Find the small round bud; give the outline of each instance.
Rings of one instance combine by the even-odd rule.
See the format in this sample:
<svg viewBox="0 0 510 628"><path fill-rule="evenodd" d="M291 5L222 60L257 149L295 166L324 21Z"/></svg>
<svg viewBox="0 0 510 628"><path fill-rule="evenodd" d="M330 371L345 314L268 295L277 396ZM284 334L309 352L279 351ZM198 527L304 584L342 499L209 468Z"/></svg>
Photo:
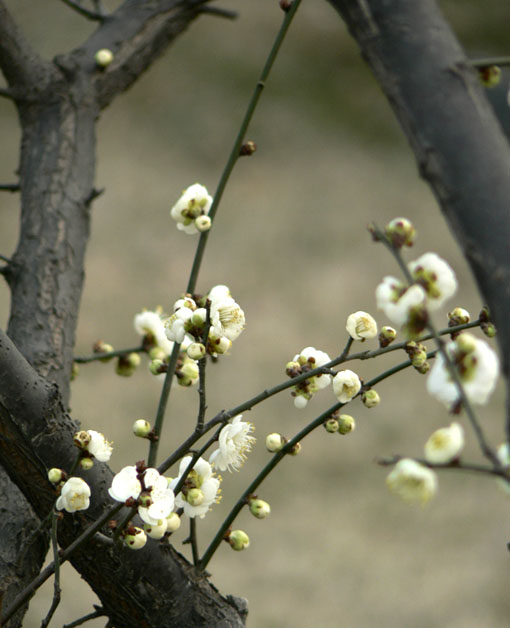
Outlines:
<svg viewBox="0 0 510 628"><path fill-rule="evenodd" d="M93 346L93 353L96 354L110 353L114 351L114 349L112 345L101 340L98 340ZM110 357L100 359L100 361L105 363L110 361L112 358Z"/></svg>
<svg viewBox="0 0 510 628"><path fill-rule="evenodd" d="M96 65L101 68L105 68L110 65L114 58L112 51L108 49L100 49L95 53L94 58Z"/></svg>
<svg viewBox="0 0 510 628"><path fill-rule="evenodd" d="M127 546L131 549L136 550L140 549L144 547L147 541L147 537L144 531L140 527L130 526L129 533L124 536L124 541Z"/></svg>
<svg viewBox="0 0 510 628"><path fill-rule="evenodd" d="M492 338L496 335L497 331L495 326L494 324L489 322L490 323L482 323L481 325L481 329L482 331L487 337Z"/></svg>
<svg viewBox="0 0 510 628"><path fill-rule="evenodd" d="M191 317L191 322L194 327L202 328L206 322L207 316L207 311L205 307L200 307L194 311Z"/></svg>
<svg viewBox="0 0 510 628"><path fill-rule="evenodd" d="M197 379L199 375L199 369L198 365L194 360L188 359L184 363L180 370L181 374L185 377L192 379Z"/></svg>
<svg viewBox="0 0 510 628"><path fill-rule="evenodd" d="M198 216L195 220L195 226L199 232L204 232L210 230L212 223L212 221L210 217L206 215L201 215L203 216Z"/></svg>
<svg viewBox="0 0 510 628"><path fill-rule="evenodd" d="M499 66L495 65L490 65L478 69L479 77L481 83L484 87L488 88L492 88L497 86L500 82L501 74L501 70Z"/></svg>
<svg viewBox="0 0 510 628"><path fill-rule="evenodd" d="M415 367L416 371L420 373L421 374L425 374L429 372L430 368L430 363L427 361L426 361L418 367Z"/></svg>
<svg viewBox="0 0 510 628"><path fill-rule="evenodd" d="M166 519L162 520L158 520L157 524L152 524L144 523L144 530L148 536L156 540L163 538L167 530L167 523Z"/></svg>
<svg viewBox="0 0 510 628"><path fill-rule="evenodd" d="M245 549L249 547L250 543L249 537L244 531L240 530L234 530L229 534L228 541L231 547L236 551L240 551Z"/></svg>
<svg viewBox="0 0 510 628"><path fill-rule="evenodd" d="M232 341L225 337L217 338L209 336L209 344L208 348L211 353L224 354L230 349L232 345Z"/></svg>
<svg viewBox="0 0 510 628"><path fill-rule="evenodd" d="M394 219L387 224L385 228L385 234L387 238L396 249L402 248L404 245L409 247L413 245L415 239L416 233L414 226L408 219L400 217Z"/></svg>
<svg viewBox="0 0 510 628"><path fill-rule="evenodd" d="M151 425L148 421L143 419L138 419L133 424L133 433L138 437L143 438L147 438L152 429Z"/></svg>
<svg viewBox="0 0 510 628"><path fill-rule="evenodd" d="M284 438L280 434L276 433L270 433L266 438L266 443L265 441L266 448L270 453L274 453L279 451L285 443Z"/></svg>
<svg viewBox="0 0 510 628"><path fill-rule="evenodd" d="M77 377L79 374L80 368L79 370L79 365L77 362L73 362L72 367L70 378L71 381L74 381Z"/></svg>
<svg viewBox="0 0 510 628"><path fill-rule="evenodd" d="M80 459L79 464L81 469L87 471L93 468L94 464L93 458L85 457Z"/></svg>
<svg viewBox="0 0 510 628"><path fill-rule="evenodd" d="M381 348L388 346L394 341L397 335L397 331L393 328L389 326L385 326L381 328L378 339L379 339L379 344Z"/></svg>
<svg viewBox="0 0 510 628"><path fill-rule="evenodd" d="M376 406L380 403L380 398L378 393L375 390L371 389L362 393L362 401L367 408L372 408Z"/></svg>
<svg viewBox="0 0 510 628"><path fill-rule="evenodd" d="M456 345L459 353L463 355L468 355L472 353L476 350L477 346L477 340L471 333L464 332L457 337L456 341Z"/></svg>
<svg viewBox="0 0 510 628"><path fill-rule="evenodd" d="M154 375L158 375L167 371L167 367L164 361L160 359L155 359L150 362L149 368L150 372Z"/></svg>
<svg viewBox="0 0 510 628"><path fill-rule="evenodd" d="M339 429L339 423L337 419L335 418L329 418L323 425L325 426L324 427L328 433L334 433L338 431Z"/></svg>
<svg viewBox="0 0 510 628"><path fill-rule="evenodd" d="M248 141L244 143L241 147L239 152L240 156L250 156L255 153L257 147L254 141L248 140Z"/></svg>
<svg viewBox="0 0 510 628"><path fill-rule="evenodd" d="M88 431L82 430L75 434L73 438L75 446L86 451L91 441L91 436Z"/></svg>
<svg viewBox="0 0 510 628"><path fill-rule="evenodd" d="M455 326L463 324L466 324L470 322L470 315L468 311L460 307L457 307L448 313L448 320L449 326Z"/></svg>
<svg viewBox="0 0 510 628"><path fill-rule="evenodd" d="M352 416L345 414L341 414L338 420L339 424L339 428L338 430L340 434L345 435L355 430L356 425L355 424L355 420Z"/></svg>
<svg viewBox="0 0 510 628"><path fill-rule="evenodd" d="M197 488L193 488L188 491L186 497L186 501L192 506L199 506L203 503L204 499L204 494L201 489Z"/></svg>
<svg viewBox="0 0 510 628"><path fill-rule="evenodd" d="M48 471L48 479L51 483L55 484L59 484L62 481L66 479L67 474L61 469L55 468L53 468Z"/></svg>
<svg viewBox="0 0 510 628"><path fill-rule="evenodd" d="M187 354L191 359L195 360L199 360L205 357L206 353L205 346L201 343L191 343L187 349Z"/></svg>
<svg viewBox="0 0 510 628"><path fill-rule="evenodd" d="M302 451L302 447L300 443L298 442L290 449L289 454L295 456L297 456Z"/></svg>
<svg viewBox="0 0 510 628"><path fill-rule="evenodd" d="M286 365L285 369L288 376L292 378L298 376L302 371L301 366L302 366L299 362L295 361L291 361L286 364Z"/></svg>
<svg viewBox="0 0 510 628"><path fill-rule="evenodd" d="M152 505L153 501L151 497L150 492L143 492L139 495L138 500L138 502L140 506L144 508L148 508Z"/></svg>
<svg viewBox="0 0 510 628"><path fill-rule="evenodd" d="M269 504L263 500L259 499L254 499L249 502L250 511L256 518L261 519L266 518L270 513L271 509Z"/></svg>
<svg viewBox="0 0 510 628"><path fill-rule="evenodd" d="M127 377L132 376L138 366L140 365L141 359L138 353L133 352L127 355L119 356L116 368L116 373L120 376Z"/></svg>
<svg viewBox="0 0 510 628"><path fill-rule="evenodd" d="M162 348L158 346L153 346L150 350L148 354L150 359L153 360L159 360L164 361L167 356L165 352Z"/></svg>
<svg viewBox="0 0 510 628"><path fill-rule="evenodd" d="M294 406L298 409L304 409L307 405L308 404L308 400L307 396L303 395L298 395L294 397Z"/></svg>
<svg viewBox="0 0 510 628"><path fill-rule="evenodd" d="M178 530L181 524L181 520L177 513L173 512L166 519L167 529L166 531L170 533L175 531Z"/></svg>
<svg viewBox="0 0 510 628"><path fill-rule="evenodd" d="M421 367L426 361L427 357L427 352L423 350L419 350L414 353L414 354L411 359L412 363L412 366L416 368L417 369Z"/></svg>

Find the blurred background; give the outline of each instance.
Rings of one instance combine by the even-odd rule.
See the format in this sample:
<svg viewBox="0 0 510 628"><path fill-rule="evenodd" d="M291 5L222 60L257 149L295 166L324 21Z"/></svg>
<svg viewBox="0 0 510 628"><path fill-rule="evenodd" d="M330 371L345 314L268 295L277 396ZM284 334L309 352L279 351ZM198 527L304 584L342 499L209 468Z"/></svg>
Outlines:
<svg viewBox="0 0 510 628"><path fill-rule="evenodd" d="M285 363L307 345L337 356L346 342L345 320L352 311L367 310L383 325L388 322L375 309L374 289L384 275L398 273L385 248L372 243L365 225L374 220L381 226L399 214L414 220L419 236L409 260L433 249L451 263L459 278L459 293L449 307L464 306L476 317L481 304L468 269L427 187L418 178L414 159L396 122L338 15L324 0L304 1L281 52L247 137L258 144L256 155L239 161L225 194L211 234L197 288L204 292L217 283L227 283L246 313L247 327L231 351L208 371L208 417L284 380ZM439 495L425 508L408 506L386 491L386 470L373 462L376 457L398 453L419 456L430 432L451 422L445 408L426 395L424 377L411 370L378 385L382 404L369 411L357 399L348 410L357 420L357 431L345 437L319 430L305 439L300 457L286 459L257 493L273 507L270 518L260 521L243 512L236 525L250 534L251 547L240 555L223 544L209 565L213 583L223 592L245 597L249 600L248 626L260 628L357 626L467 628L508 626L510 561L506 545L510 538L508 499L489 478L442 472ZM121 349L138 343L132 320L137 311L161 305L168 311L186 286L196 239L178 232L168 213L184 188L198 181L214 191L250 95L282 18L277 0L223 0L216 5L240 12L236 22L203 15L128 93L118 98L99 120L97 186L106 190L95 202L76 355L88 355L95 340L102 339ZM155 417L161 381L149 375L145 361L132 379L118 378L111 363L84 365L73 385L72 412L85 428L102 431L115 445L111 465L115 472L147 455L144 442L130 435L134 419ZM256 426L257 445L239 474L223 474L222 500L198 526L202 552L239 493L269 458L263 444L267 432L279 431L290 437L335 401L330 388L317 395L304 410L296 410L287 392L245 414ZM35 48L48 58L77 46L95 27L57 1L7 0L8 5ZM471 56L508 53L509 5L501 0L446 2L440 4ZM193 428L198 402L196 389L175 389L171 396L160 452L166 457ZM90 612L97 598L69 565L64 566L63 599L53 623L60 626ZM0 99L0 182L15 182L20 134L13 106ZM18 197L4 192L0 197L0 253L9 256L17 246ZM503 386L478 414L493 444L503 441ZM48 582L33 599L24 626L38 627L51 602L52 582ZM405 358L393 353L382 360L350 365L367 379ZM492 94L507 124L510 112L505 103L507 76ZM7 326L10 294L3 283L0 287L0 325ZM482 460L467 423L466 460ZM177 549L188 555L183 529L171 537ZM446 323L446 307L435 319L440 327ZM105 625L101 619L88 623L92 628Z"/></svg>

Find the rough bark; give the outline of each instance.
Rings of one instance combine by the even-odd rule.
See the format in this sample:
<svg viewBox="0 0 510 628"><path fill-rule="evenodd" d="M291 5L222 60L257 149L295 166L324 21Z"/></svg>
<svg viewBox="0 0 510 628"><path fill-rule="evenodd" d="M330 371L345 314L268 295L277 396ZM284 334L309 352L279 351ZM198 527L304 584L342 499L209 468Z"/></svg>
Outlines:
<svg viewBox="0 0 510 628"><path fill-rule="evenodd" d="M405 133L415 154L420 174L431 186L449 226L471 267L481 293L489 306L499 332L498 340L507 382L510 374L510 326L507 321L510 308L510 148L465 54L433 0L328 0L342 16L381 86Z"/></svg>
<svg viewBox="0 0 510 628"><path fill-rule="evenodd" d="M51 510L57 494L47 479L47 470L53 466L70 468L74 457L72 438L77 426L66 413L76 325L84 276L84 265L90 218L89 206L94 194L95 154L95 124L100 112L121 91L128 88L192 21L208 0L128 0L101 22L93 35L81 46L49 63L42 60L27 42L0 0L0 66L18 111L22 134L19 172L21 193L21 225L19 243L11 262L3 270L12 294L8 336L0 331L0 460L10 479L0 480L6 504L18 504L6 515L13 531L22 530L13 541L11 535L0 535L0 579L5 607L40 569L47 545L45 535L39 536L31 552L22 552L23 539ZM91 540L73 555L73 564L98 595L114 625L126 627L243 626L246 609L235 600L226 600L170 546L153 544L137 553ZM96 465L86 478L94 497L89 511L65 516L59 527L59 544L65 548L113 502L106 492L113 475L106 465ZM93 54L102 47L114 51L114 62L105 69L97 68ZM23 610L7 624L12 627L21 625Z"/></svg>

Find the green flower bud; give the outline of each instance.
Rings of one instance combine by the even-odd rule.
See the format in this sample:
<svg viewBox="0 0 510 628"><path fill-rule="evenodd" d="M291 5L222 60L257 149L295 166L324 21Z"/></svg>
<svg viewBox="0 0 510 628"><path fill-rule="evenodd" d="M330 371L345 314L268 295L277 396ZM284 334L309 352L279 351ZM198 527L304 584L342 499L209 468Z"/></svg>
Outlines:
<svg viewBox="0 0 510 628"><path fill-rule="evenodd" d="M165 352L162 348L158 346L153 346L150 350L148 355L151 360L159 360L164 361L167 356Z"/></svg>
<svg viewBox="0 0 510 628"><path fill-rule="evenodd" d="M168 516L166 520L167 526L167 532L174 532L179 529L179 528L181 524L181 520L177 513L173 512Z"/></svg>
<svg viewBox="0 0 510 628"><path fill-rule="evenodd" d="M457 307L448 313L448 318L449 326L455 326L463 324L466 324L470 322L470 315L468 311L460 307Z"/></svg>
<svg viewBox="0 0 510 628"><path fill-rule="evenodd" d="M101 340L98 340L93 346L93 353L96 354L110 353L114 351L114 349L112 345ZM112 358L110 357L100 359L100 361L105 363L110 361Z"/></svg>
<svg viewBox="0 0 510 628"><path fill-rule="evenodd" d="M334 433L338 431L339 429L339 423L337 419L335 418L329 418L323 425L325 426L324 427L328 433Z"/></svg>
<svg viewBox="0 0 510 628"><path fill-rule="evenodd" d="M468 355L472 353L476 350L477 342L476 338L470 333L464 332L458 336L456 340L456 344L458 351L461 355Z"/></svg>
<svg viewBox="0 0 510 628"><path fill-rule="evenodd" d="M355 419L351 416L346 414L341 414L338 421L339 423L339 430L338 430L340 434L345 435L353 431L356 427L355 423Z"/></svg>
<svg viewBox="0 0 510 628"><path fill-rule="evenodd" d="M199 232L204 232L210 230L212 223L211 218L207 215L201 215L203 216L198 216L195 220L195 226Z"/></svg>
<svg viewBox="0 0 510 628"><path fill-rule="evenodd" d="M184 363L180 370L181 374L185 377L192 379L197 379L199 375L199 368L197 363L193 360L187 359Z"/></svg>
<svg viewBox="0 0 510 628"><path fill-rule="evenodd" d="M244 531L240 530L235 530L230 533L228 540L231 547L236 551L240 551L245 549L249 547L250 543L249 537Z"/></svg>
<svg viewBox="0 0 510 628"><path fill-rule="evenodd" d="M166 365L164 361L160 359L155 359L150 362L149 368L150 372L154 375L158 375L162 373L166 372Z"/></svg>
<svg viewBox="0 0 510 628"><path fill-rule="evenodd" d="M140 365L141 359L138 353L133 352L129 354L119 357L116 368L116 373L120 376L127 377L132 376L138 366Z"/></svg>
<svg viewBox="0 0 510 628"><path fill-rule="evenodd" d="M189 358L195 360L199 360L205 357L206 351L205 346L201 343L193 343L189 345L186 351Z"/></svg>
<svg viewBox="0 0 510 628"><path fill-rule="evenodd" d="M412 366L418 369L419 368L425 363L427 358L427 354L426 351L422 350L418 350L411 358L412 362Z"/></svg>
<svg viewBox="0 0 510 628"><path fill-rule="evenodd" d="M389 326L385 326L381 328L378 338L380 347L383 348L387 346L393 342L397 335L397 331L393 328Z"/></svg>
<svg viewBox="0 0 510 628"><path fill-rule="evenodd" d="M492 323L482 323L481 325L481 329L482 331L487 337L492 338L496 335L497 331L496 326Z"/></svg>
<svg viewBox="0 0 510 628"><path fill-rule="evenodd" d="M282 448L285 443L285 439L281 435L277 433L270 433L266 438L266 443L265 441L266 448L270 453L274 453L278 451Z"/></svg>
<svg viewBox="0 0 510 628"><path fill-rule="evenodd" d="M191 488L187 493L186 497L186 501L192 506L199 506L203 503L204 499L204 495L201 489L197 488Z"/></svg>
<svg viewBox="0 0 510 628"><path fill-rule="evenodd" d="M417 367L416 366L416 371L420 373L421 374L427 374L430 369L430 363L427 361L425 361L421 366Z"/></svg>
<svg viewBox="0 0 510 628"><path fill-rule="evenodd" d="M265 501L257 498L250 501L249 505L250 511L256 518L261 519L266 518L270 513L271 509L269 504Z"/></svg>
<svg viewBox="0 0 510 628"><path fill-rule="evenodd" d="M110 65L114 58L112 51L108 49L100 49L95 53L94 58L96 65L101 68L105 68Z"/></svg>
<svg viewBox="0 0 510 628"><path fill-rule="evenodd" d="M147 438L152 429L151 424L147 421L143 419L138 419L133 424L133 433L138 437L143 438Z"/></svg>
<svg viewBox="0 0 510 628"><path fill-rule="evenodd" d="M131 549L136 550L140 549L144 547L147 541L147 537L145 533L140 527L130 526L129 533L124 536L124 541L127 546Z"/></svg>
<svg viewBox="0 0 510 628"><path fill-rule="evenodd" d="M378 393L375 390L371 389L364 392L361 397L364 404L367 408L372 408L376 406L380 403L380 398Z"/></svg>
<svg viewBox="0 0 510 628"><path fill-rule="evenodd" d="M59 484L62 481L66 479L67 475L62 469L57 468L53 468L48 471L48 479L51 483L55 484Z"/></svg>
<svg viewBox="0 0 510 628"><path fill-rule="evenodd" d="M289 454L295 456L299 455L300 452L301 454L302 448L302 447L300 443L298 442L290 449Z"/></svg>
<svg viewBox="0 0 510 628"><path fill-rule="evenodd" d="M81 469L86 471L90 470L94 466L94 462L92 458L86 457L80 459L79 464Z"/></svg>
<svg viewBox="0 0 510 628"><path fill-rule="evenodd" d="M500 82L501 76L501 70L499 66L495 65L490 65L478 69L479 79L482 85L487 88L493 88L497 86Z"/></svg>
<svg viewBox="0 0 510 628"><path fill-rule="evenodd" d="M157 524L152 524L144 523L144 530L148 536L154 539L159 540L164 537L167 530L167 523L166 519L164 520L158 520Z"/></svg>

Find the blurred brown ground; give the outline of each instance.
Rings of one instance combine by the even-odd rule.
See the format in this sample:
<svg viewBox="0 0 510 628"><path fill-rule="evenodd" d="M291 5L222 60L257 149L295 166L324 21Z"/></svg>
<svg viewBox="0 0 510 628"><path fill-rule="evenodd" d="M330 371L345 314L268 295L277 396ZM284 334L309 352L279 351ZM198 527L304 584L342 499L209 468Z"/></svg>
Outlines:
<svg viewBox="0 0 510 628"><path fill-rule="evenodd" d="M434 249L455 267L461 285L456 302L476 314L481 306L469 273L428 189L418 178L412 156L392 115L339 18L324 0L305 0L281 53L248 136L260 146L254 157L240 161L222 202L200 276L199 291L226 282L246 313L248 325L229 356L208 370L209 414L234 405L284 379L284 363L308 344L334 355L345 345L345 319L358 308L373 312L381 325L386 322L374 307L374 288L384 274L396 274L394 264L382 247L372 244L364 226L372 220L382 225L397 214L413 219L420 234L410 258ZM369 412L356 400L349 411L357 418L357 430L346 438L317 431L304 442L301 456L286 460L258 493L273 506L269 520L257 521L244 512L237 524L250 534L251 548L239 555L222 546L210 564L213 581L221 591L249 598L249 626L260 628L358 627L469 628L507 626L509 613L508 500L489 479L451 473L440 474L440 494L426 509L406 507L386 491L386 471L372 462L376 456L398 453L420 456L424 441L433 430L451 422L445 410L425 393L423 377L408 371L378 387L383 403ZM130 92L117 100L99 123L97 186L107 190L95 203L85 289L76 352L83 355L99 337L121 349L138 342L132 324L133 314L161 303L167 310L185 286L196 240L177 231L167 213L184 187L198 181L214 190L247 101L281 19L276 0L225 0L217 5L240 11L236 22L203 16ZM112 365L85 365L73 387L72 410L84 427L101 430L116 444L111 467L116 470L145 456L144 444L129 435L133 419L154 417L160 384L142 368L129 381L114 376ZM334 401L328 389L298 412L286 393L247 413L260 439L241 473L223 478L223 501L198 525L202 551L237 494L268 458L263 446L264 434L277 429L290 436ZM9 4L34 46L48 58L79 43L94 27L56 1L10 0ZM443 3L471 54L504 53L510 8L499 0L457 3ZM171 451L192 428L197 405L197 390L176 389L171 399L161 452ZM68 565L63 576L63 599L53 624L59 626L89 612L96 598ZM2 139L0 181L14 181L19 133L11 104L0 100ZM17 239L17 198L3 193L0 199L0 253L11 255ZM503 392L500 385L490 405L478 413L494 444L502 441ZM52 585L48 582L32 601L25 627L38 627L51 602ZM395 355L379 362L355 364L353 368L367 378L397 362ZM0 287L0 324L6 325L9 295L4 285ZM466 457L480 460L470 429ZM175 546L186 554L184 530L175 535ZM445 311L436 318L442 326Z"/></svg>

